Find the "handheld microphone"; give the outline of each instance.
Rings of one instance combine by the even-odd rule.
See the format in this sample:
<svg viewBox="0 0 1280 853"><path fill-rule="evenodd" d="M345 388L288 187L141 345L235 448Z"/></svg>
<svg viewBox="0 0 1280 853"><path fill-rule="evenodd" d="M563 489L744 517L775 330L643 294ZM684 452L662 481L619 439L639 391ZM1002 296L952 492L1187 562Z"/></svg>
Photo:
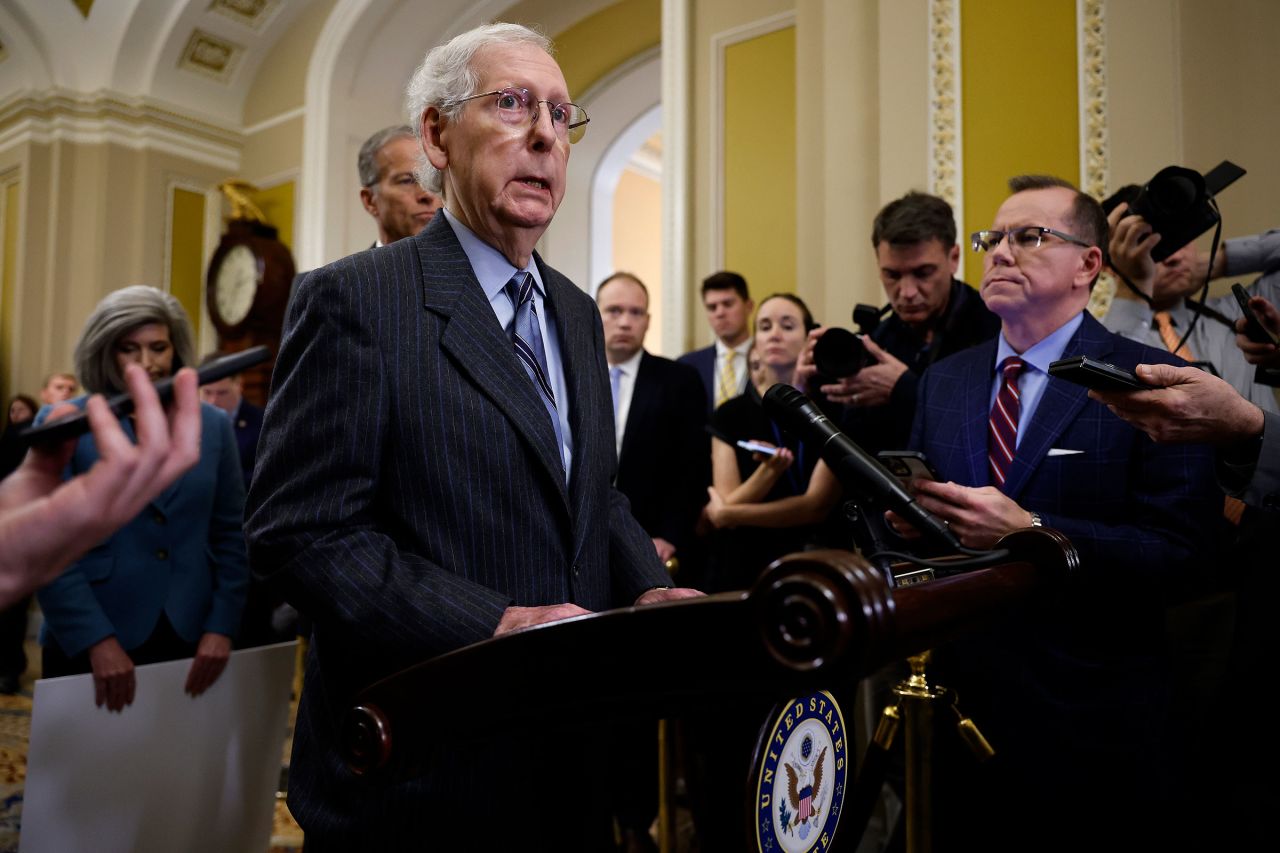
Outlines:
<svg viewBox="0 0 1280 853"><path fill-rule="evenodd" d="M879 500L922 532L949 548L964 553L972 553L961 544L953 532L939 519L920 506L885 467L839 430L829 418L808 398L791 386L780 383L770 388L763 397L765 411L784 428L805 440L821 446L820 455L842 483L849 484Z"/></svg>

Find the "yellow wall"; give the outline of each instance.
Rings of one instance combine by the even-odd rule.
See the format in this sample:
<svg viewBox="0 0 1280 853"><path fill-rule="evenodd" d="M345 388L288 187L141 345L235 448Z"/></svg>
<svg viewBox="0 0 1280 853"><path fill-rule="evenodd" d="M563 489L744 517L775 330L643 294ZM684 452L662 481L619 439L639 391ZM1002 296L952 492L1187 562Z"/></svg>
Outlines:
<svg viewBox="0 0 1280 853"><path fill-rule="evenodd" d="M724 268L743 274L757 300L770 293L796 290L796 172L795 27L789 27L728 46L725 52L723 161L724 165Z"/></svg>
<svg viewBox="0 0 1280 853"><path fill-rule="evenodd" d="M203 193L175 187L172 192L172 212L169 279L169 290L182 304L192 324L196 339L199 340L201 332L201 306L203 299L203 245L205 197Z"/></svg>
<svg viewBox="0 0 1280 853"><path fill-rule="evenodd" d="M277 228L279 240L291 250L293 246L295 181L287 181L280 184L262 189L250 196L262 211L267 223Z"/></svg>
<svg viewBox="0 0 1280 853"><path fill-rule="evenodd" d="M613 224L613 257L615 270L633 273L645 284L649 294L650 326L643 345L652 353L671 356L680 354L664 353L660 344L662 319L661 188L659 182L627 168L622 173L614 195Z"/></svg>
<svg viewBox="0 0 1280 853"><path fill-rule="evenodd" d="M1079 183L1078 92L1075 0L1038 0L1031 15L1024 0L964 0L961 5L961 67L965 219L961 226L963 234L989 226L996 209L1008 194L1006 182L1010 176L1026 173L1051 174ZM966 250L965 279L975 284L981 277L981 259Z"/></svg>
<svg viewBox="0 0 1280 853"><path fill-rule="evenodd" d="M552 34L556 47L556 55L572 97L578 97L625 60L659 44L661 40L661 0L622 0L584 19L558 34ZM590 112L589 105L582 104Z"/></svg>

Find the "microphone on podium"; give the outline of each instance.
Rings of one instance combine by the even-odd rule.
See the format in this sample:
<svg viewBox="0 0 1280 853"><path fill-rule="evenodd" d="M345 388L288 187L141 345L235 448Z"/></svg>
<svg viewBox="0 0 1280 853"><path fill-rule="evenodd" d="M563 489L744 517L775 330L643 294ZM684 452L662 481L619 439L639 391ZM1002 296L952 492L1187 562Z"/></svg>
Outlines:
<svg viewBox="0 0 1280 853"><path fill-rule="evenodd" d="M839 430L831 420L806 396L791 386L780 383L770 388L763 397L765 410L780 426L804 440L820 447L820 456L833 471L841 483L875 499L908 521L922 533L946 547L962 553L973 554L973 550L964 547L944 522L920 506L884 466Z"/></svg>

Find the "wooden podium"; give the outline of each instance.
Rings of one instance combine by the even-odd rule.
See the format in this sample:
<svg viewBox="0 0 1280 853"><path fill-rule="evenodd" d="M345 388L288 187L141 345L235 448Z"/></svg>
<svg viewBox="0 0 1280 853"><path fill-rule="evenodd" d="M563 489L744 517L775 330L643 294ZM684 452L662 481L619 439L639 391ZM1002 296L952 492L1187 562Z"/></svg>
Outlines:
<svg viewBox="0 0 1280 853"><path fill-rule="evenodd" d="M354 701L344 726L344 755L352 772L381 779L406 778L431 765L436 733L447 731L450 745L494 731L540 736L589 709L593 715L672 716L713 705L731 707L735 699L758 697L782 702L814 691L848 687L887 664L921 652L989 622L1016 603L1063 580L1079 562L1074 548L1058 531L1034 527L1007 535L997 546L1009 552L1000 564L896 589L861 557L845 551L816 551L789 555L775 562L750 590L639 608L625 608L540 626L470 646L421 663L367 687ZM447 697L465 695L464 714Z"/></svg>

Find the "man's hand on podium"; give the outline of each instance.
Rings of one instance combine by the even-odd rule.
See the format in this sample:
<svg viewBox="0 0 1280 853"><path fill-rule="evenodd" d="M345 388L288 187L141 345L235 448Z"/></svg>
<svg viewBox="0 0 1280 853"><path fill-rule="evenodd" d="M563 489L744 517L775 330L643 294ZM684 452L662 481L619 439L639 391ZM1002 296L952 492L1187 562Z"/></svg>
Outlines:
<svg viewBox="0 0 1280 853"><path fill-rule="evenodd" d="M635 601L633 605L638 606L705 596L704 592L692 588L678 587L670 588L661 587L648 590L640 595Z"/></svg>
<svg viewBox="0 0 1280 853"><path fill-rule="evenodd" d="M506 609L494 633L495 637L508 633L537 625L559 621L583 615L588 615L592 612L573 604L563 603L561 604L529 607L511 606Z"/></svg>

